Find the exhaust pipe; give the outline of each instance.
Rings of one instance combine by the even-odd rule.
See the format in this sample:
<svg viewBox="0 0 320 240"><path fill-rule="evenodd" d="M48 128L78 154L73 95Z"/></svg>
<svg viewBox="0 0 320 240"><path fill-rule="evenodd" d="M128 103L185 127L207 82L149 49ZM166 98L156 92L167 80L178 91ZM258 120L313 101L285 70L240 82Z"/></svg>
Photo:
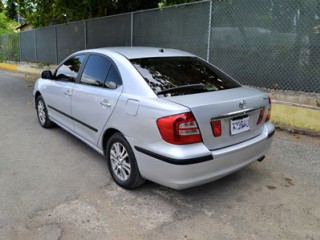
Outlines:
<svg viewBox="0 0 320 240"><path fill-rule="evenodd" d="M257 161L259 162L262 162L264 160L265 156L260 157Z"/></svg>

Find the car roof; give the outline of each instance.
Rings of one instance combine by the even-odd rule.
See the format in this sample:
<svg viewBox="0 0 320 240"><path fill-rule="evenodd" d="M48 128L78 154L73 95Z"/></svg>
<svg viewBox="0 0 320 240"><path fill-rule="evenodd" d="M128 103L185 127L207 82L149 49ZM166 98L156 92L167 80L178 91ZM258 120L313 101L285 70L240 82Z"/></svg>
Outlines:
<svg viewBox="0 0 320 240"><path fill-rule="evenodd" d="M192 54L184 51L173 49L164 48L148 47L106 47L104 48L90 49L82 51L80 52L87 52L104 54L108 55L108 53L117 53L122 55L128 59L150 58L157 57L192 57L196 56Z"/></svg>

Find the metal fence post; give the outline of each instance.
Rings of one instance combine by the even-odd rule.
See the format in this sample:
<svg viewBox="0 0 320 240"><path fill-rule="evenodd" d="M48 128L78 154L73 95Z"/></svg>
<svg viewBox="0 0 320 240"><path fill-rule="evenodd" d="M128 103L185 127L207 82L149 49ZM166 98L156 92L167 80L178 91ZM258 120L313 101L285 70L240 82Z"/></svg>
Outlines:
<svg viewBox="0 0 320 240"><path fill-rule="evenodd" d="M210 59L210 53L211 37L211 28L212 24L211 26L212 16L212 11L213 1L210 1L209 10L209 17L208 32L207 50L207 59L205 60L209 61Z"/></svg>
<svg viewBox="0 0 320 240"><path fill-rule="evenodd" d="M21 32L18 33L19 39L19 60L21 63L22 59L22 54L21 39Z"/></svg>
<svg viewBox="0 0 320 240"><path fill-rule="evenodd" d="M35 62L39 61L38 60L37 57L38 59L37 54L37 41L36 36L37 38L36 33L37 30L34 30L34 50L35 58Z"/></svg>
<svg viewBox="0 0 320 240"><path fill-rule="evenodd" d="M87 49L87 22L88 21L84 20L84 49Z"/></svg>
<svg viewBox="0 0 320 240"><path fill-rule="evenodd" d="M55 24L54 29L54 34L55 48L55 64L58 64L58 51L57 36L57 28L56 30L57 26Z"/></svg>
<svg viewBox="0 0 320 240"><path fill-rule="evenodd" d="M131 41L131 46L133 46L133 14L135 13L131 12L131 36L130 43Z"/></svg>

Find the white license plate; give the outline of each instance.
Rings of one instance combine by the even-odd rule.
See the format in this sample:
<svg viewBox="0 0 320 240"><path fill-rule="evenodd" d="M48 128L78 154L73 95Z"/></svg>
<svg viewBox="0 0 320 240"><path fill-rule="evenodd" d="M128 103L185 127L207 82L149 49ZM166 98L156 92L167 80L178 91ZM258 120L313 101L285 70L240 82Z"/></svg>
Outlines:
<svg viewBox="0 0 320 240"><path fill-rule="evenodd" d="M245 117L247 118L244 118L236 120L232 120L230 121L231 135L235 135L249 130L250 129L249 124L249 117Z"/></svg>

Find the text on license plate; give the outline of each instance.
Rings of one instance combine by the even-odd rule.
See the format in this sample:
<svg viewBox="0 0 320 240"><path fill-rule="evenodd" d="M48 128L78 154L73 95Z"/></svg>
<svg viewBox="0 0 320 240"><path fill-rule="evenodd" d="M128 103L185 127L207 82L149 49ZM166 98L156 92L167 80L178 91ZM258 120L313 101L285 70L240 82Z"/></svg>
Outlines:
<svg viewBox="0 0 320 240"><path fill-rule="evenodd" d="M245 118L239 119L230 121L231 135L233 135L247 131L250 129L249 124L249 117L247 117Z"/></svg>

